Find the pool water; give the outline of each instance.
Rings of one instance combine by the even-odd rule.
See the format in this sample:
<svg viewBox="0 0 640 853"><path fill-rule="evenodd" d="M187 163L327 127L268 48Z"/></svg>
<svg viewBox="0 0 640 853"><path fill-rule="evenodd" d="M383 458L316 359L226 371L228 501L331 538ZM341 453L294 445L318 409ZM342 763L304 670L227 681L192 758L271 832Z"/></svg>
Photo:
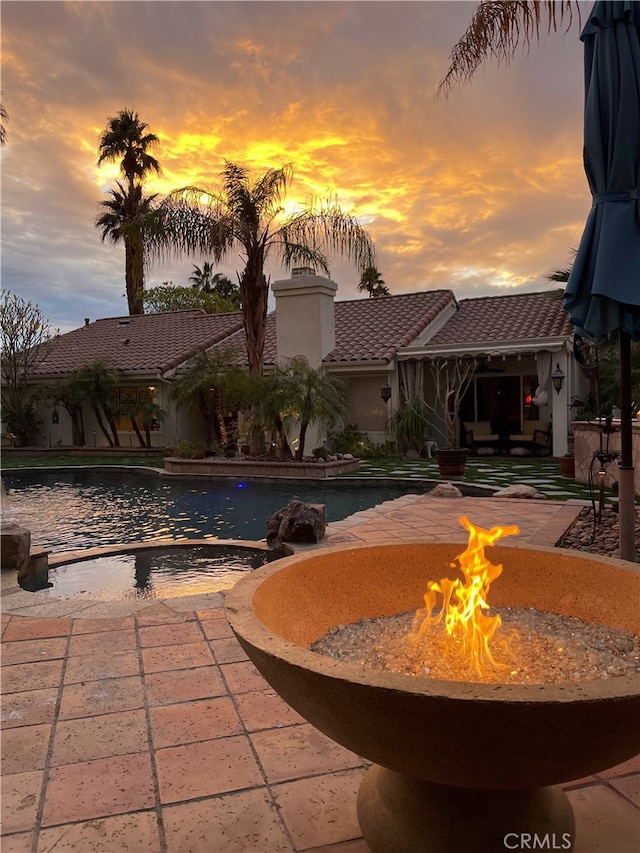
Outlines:
<svg viewBox="0 0 640 853"><path fill-rule="evenodd" d="M266 535L266 518L294 499L325 505L327 522L340 520L356 512L408 493L415 494L425 492L425 486L418 483L373 484L351 483L344 479L336 482L250 481L218 480L170 476L141 469L103 468L4 470L2 477L7 494L3 502L4 514L31 531L32 544L57 552L114 544L147 541L159 538L190 539L213 537L225 539L262 540Z"/></svg>
<svg viewBox="0 0 640 853"><path fill-rule="evenodd" d="M267 550L219 544L210 546L159 547L87 559L56 567L22 580L19 584L26 590L37 593L39 597L72 597L80 595L101 601L166 598L217 592L230 588L247 572L267 562Z"/></svg>

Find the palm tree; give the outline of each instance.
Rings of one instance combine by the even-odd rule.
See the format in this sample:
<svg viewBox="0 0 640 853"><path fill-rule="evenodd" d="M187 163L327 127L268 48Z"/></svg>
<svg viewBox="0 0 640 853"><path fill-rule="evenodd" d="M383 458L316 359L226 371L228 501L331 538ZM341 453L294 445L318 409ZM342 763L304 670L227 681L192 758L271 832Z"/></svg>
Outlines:
<svg viewBox="0 0 640 853"><path fill-rule="evenodd" d="M120 219L117 239L110 234L113 243L123 241L125 245L125 274L127 299L130 314L143 314L144 268L144 248L142 235L136 224L137 215L147 212L143 207L151 202L142 196L142 185L149 172L160 173L160 164L147 150L158 142L157 135L146 132L149 126L140 120L138 114L125 108L109 120L99 140L98 147L99 151L98 166L104 162L120 160L120 170L125 179L126 187L118 183L118 190L112 190L112 201L101 203L106 207L117 202L120 208L118 212ZM103 229L102 240L106 239L102 217L97 217L96 227Z"/></svg>
<svg viewBox="0 0 640 853"><path fill-rule="evenodd" d="M375 266L370 266L363 270L360 281L358 285L358 290L362 292L368 292L370 298L375 298L390 294L380 273Z"/></svg>
<svg viewBox="0 0 640 853"><path fill-rule="evenodd" d="M253 379L251 395L252 399L258 401L260 405L260 415L251 417L248 422L250 434L261 433L265 431L276 432L278 436L280 457L285 460L292 460L293 454L288 440L287 431L294 417L288 406L287 391L280 370Z"/></svg>
<svg viewBox="0 0 640 853"><path fill-rule="evenodd" d="M46 401L63 406L70 416L72 431L72 446L83 446L85 442L85 433L82 407L85 400L85 391L78 379L76 373L70 377L51 381L42 387L41 394Z"/></svg>
<svg viewBox="0 0 640 853"><path fill-rule="evenodd" d="M520 44L527 48L534 39L539 39L543 17L547 19L547 32L557 31L563 22L567 20L567 27L572 25L574 9L580 20L580 10L577 0L483 0L476 7L470 24L465 33L454 47L450 55L450 65L438 89L439 94L449 92L457 83L469 81L475 72L488 57L493 57L500 64L508 64Z"/></svg>
<svg viewBox="0 0 640 853"><path fill-rule="evenodd" d="M230 303L237 309L241 308L241 299L239 286L235 284L227 277L218 272L212 279L213 285L213 292L221 298Z"/></svg>
<svg viewBox="0 0 640 853"><path fill-rule="evenodd" d="M216 262L238 250L243 254L245 266L239 276L240 291L249 371L253 376L262 374L269 281L265 274L265 265L274 254L287 269L296 264L316 267L329 274L327 252L335 252L353 259L361 270L374 263L375 253L369 235L356 219L343 211L337 203L331 201L319 207L310 205L284 218L282 202L293 177L292 165L270 170L253 180L247 168L226 161L219 189L188 187L170 194L148 221L147 236L156 255L212 255Z"/></svg>
<svg viewBox="0 0 640 853"><path fill-rule="evenodd" d="M103 211L96 219L95 224L101 231L102 242L108 239L113 245L124 242L125 252L125 275L127 300L130 314L144 314L144 240L138 224L138 217L148 215L153 208L157 193L143 198L141 185L133 188L133 195L136 214L132 219L130 213L132 206L127 192L120 182L116 182L117 188L110 190L110 197L99 204Z"/></svg>
<svg viewBox="0 0 640 853"><path fill-rule="evenodd" d="M119 440L116 423L118 408L114 401L114 394L118 377L117 372L104 361L99 359L80 369L75 376L78 388L78 392L91 406L98 425L110 447L119 446Z"/></svg>
<svg viewBox="0 0 640 853"><path fill-rule="evenodd" d="M281 414L295 417L299 422L299 442L295 456L299 461L303 458L308 426L313 423L331 427L344 416L346 393L344 383L337 377L329 373L322 367L316 369L310 367L306 359L296 358L291 360L286 367L277 369L278 384L281 390Z"/></svg>
<svg viewBox="0 0 640 853"><path fill-rule="evenodd" d="M212 284L214 275L212 264L207 261L205 261L202 268L201 268L194 264L194 271L189 278L189 280L194 288L210 293L212 288Z"/></svg>
<svg viewBox="0 0 640 853"><path fill-rule="evenodd" d="M164 417L166 413L159 405L151 401L147 401L129 400L131 401L121 402L119 408L119 414L127 416L138 439L140 447L147 448L151 448L151 437L150 432L154 421L161 421Z"/></svg>
<svg viewBox="0 0 640 853"><path fill-rule="evenodd" d="M215 438L223 447L229 443L228 429L223 413L222 402L223 396L227 404L233 407L242 403L246 399L248 379L247 374L236 364L237 354L235 349L229 347L199 352L185 371L176 379L169 393L170 399L178 406L185 405L200 412L205 428L206 442L208 447L214 446Z"/></svg>

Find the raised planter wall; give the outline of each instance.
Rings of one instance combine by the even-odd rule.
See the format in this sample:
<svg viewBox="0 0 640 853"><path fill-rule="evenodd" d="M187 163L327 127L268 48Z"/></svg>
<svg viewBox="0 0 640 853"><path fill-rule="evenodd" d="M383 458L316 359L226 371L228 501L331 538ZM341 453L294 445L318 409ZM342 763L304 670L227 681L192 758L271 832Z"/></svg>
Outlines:
<svg viewBox="0 0 640 853"><path fill-rule="evenodd" d="M600 450L600 443L602 434L602 448L606 449L607 437L601 433L600 427L596 424L585 422L574 422L573 427L574 438L575 478L578 482L588 483L590 467L594 458L594 453ZM632 427L632 444L635 492L640 496L640 421L635 420ZM619 477L617 460L605 465L605 485L611 487L612 483L618 481ZM609 435L609 450L620 454L620 435L619 431ZM596 482L600 463L596 460L593 464L593 475ZM619 421L614 421L613 425L619 427Z"/></svg>
<svg viewBox="0 0 640 853"><path fill-rule="evenodd" d="M164 462L165 470L171 473L194 475L219 476L240 478L249 477L323 479L347 472L359 470L360 459L342 460L324 463L268 461L214 459L184 459L173 457L165 457Z"/></svg>

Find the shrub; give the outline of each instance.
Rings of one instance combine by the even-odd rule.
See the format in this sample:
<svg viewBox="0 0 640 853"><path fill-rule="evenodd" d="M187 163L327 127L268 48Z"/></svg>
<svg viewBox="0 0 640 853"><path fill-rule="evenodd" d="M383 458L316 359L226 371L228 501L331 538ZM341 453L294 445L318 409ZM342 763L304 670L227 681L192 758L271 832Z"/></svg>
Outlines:
<svg viewBox="0 0 640 853"><path fill-rule="evenodd" d="M360 458L371 459L383 459L396 458L398 455L397 447L394 441L388 441L383 444L374 444L370 442L365 443L360 454Z"/></svg>
<svg viewBox="0 0 640 853"><path fill-rule="evenodd" d="M202 459L207 455L208 451L206 446L203 442L181 441L178 444L171 448L170 453L173 456L178 458L193 459Z"/></svg>
<svg viewBox="0 0 640 853"><path fill-rule="evenodd" d="M388 441L381 445L372 443L367 434L360 431L357 425L347 424L341 432L329 433L328 437L329 453L348 453L358 458L367 459L381 459L398 457L395 442Z"/></svg>
<svg viewBox="0 0 640 853"><path fill-rule="evenodd" d="M368 437L365 433L360 432L357 425L348 424L339 432L329 432L328 437L329 448L332 453L350 453L356 456L361 456L362 449L365 445L370 444Z"/></svg>

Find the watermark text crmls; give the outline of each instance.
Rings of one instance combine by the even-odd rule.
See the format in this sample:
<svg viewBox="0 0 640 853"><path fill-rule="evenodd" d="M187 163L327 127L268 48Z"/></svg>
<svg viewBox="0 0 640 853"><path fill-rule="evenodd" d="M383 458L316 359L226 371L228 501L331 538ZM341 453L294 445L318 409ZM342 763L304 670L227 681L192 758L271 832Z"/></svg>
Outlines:
<svg viewBox="0 0 640 853"><path fill-rule="evenodd" d="M523 850L572 850L572 839L570 833L564 833L560 834L552 833L539 834L535 833L517 832L505 834L503 841L506 850L520 851Z"/></svg>

